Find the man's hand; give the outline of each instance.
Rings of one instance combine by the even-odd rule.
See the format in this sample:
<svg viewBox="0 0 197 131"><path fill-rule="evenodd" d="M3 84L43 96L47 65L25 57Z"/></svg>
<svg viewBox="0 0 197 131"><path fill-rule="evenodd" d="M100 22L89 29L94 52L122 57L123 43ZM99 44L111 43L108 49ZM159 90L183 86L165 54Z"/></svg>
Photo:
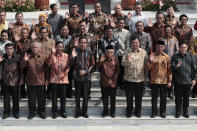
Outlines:
<svg viewBox="0 0 197 131"><path fill-rule="evenodd" d="M77 53L75 48L73 48L72 51L72 58L75 58L77 55Z"/></svg>
<svg viewBox="0 0 197 131"><path fill-rule="evenodd" d="M100 62L104 62L104 61L106 58L103 54L100 59Z"/></svg>
<svg viewBox="0 0 197 131"><path fill-rule="evenodd" d="M80 75L82 76L86 74L87 73L83 70L80 70Z"/></svg>
<svg viewBox="0 0 197 131"><path fill-rule="evenodd" d="M196 84L196 80L192 80L191 85L193 88Z"/></svg>
<svg viewBox="0 0 197 131"><path fill-rule="evenodd" d="M153 62L154 62L155 58L154 53L151 53L150 57L149 58L150 61Z"/></svg>
<svg viewBox="0 0 197 131"><path fill-rule="evenodd" d="M130 20L132 17L132 15L130 11L127 15L128 20Z"/></svg>
<svg viewBox="0 0 197 131"><path fill-rule="evenodd" d="M1 54L0 56L0 62L4 61L3 60L3 58Z"/></svg>
<svg viewBox="0 0 197 131"><path fill-rule="evenodd" d="M65 15L65 19L68 19L70 16L68 12L66 12Z"/></svg>
<svg viewBox="0 0 197 131"><path fill-rule="evenodd" d="M177 65L178 69L182 64L182 62L179 61Z"/></svg>
<svg viewBox="0 0 197 131"><path fill-rule="evenodd" d="M26 61L30 60L29 59L30 54L29 56L26 52L23 59Z"/></svg>
<svg viewBox="0 0 197 131"><path fill-rule="evenodd" d="M129 53L128 56L128 60L130 63L133 59L133 57L131 53Z"/></svg>
<svg viewBox="0 0 197 131"><path fill-rule="evenodd" d="M171 88L172 85L171 82L168 82L167 84L167 88Z"/></svg>

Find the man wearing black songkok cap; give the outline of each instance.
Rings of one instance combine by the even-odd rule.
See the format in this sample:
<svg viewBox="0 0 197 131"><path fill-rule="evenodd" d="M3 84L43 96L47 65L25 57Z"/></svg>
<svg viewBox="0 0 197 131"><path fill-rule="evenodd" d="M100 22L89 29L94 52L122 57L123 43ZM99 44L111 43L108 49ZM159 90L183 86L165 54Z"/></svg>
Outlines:
<svg viewBox="0 0 197 131"><path fill-rule="evenodd" d="M166 113L166 100L167 88L171 87L172 75L170 67L170 57L165 53L164 52L164 41L158 41L156 44L156 52L151 54L148 61L146 65L146 69L149 70L150 70L150 83L152 98L152 113L151 118L154 118L157 114L157 103L158 91L160 91L160 116L163 118L167 117L166 116L165 111Z"/></svg>

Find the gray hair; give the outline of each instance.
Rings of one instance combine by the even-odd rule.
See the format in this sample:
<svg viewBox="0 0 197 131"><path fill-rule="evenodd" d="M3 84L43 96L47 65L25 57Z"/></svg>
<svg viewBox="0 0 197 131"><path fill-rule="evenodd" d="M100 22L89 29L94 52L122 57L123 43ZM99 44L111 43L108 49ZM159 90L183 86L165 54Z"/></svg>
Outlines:
<svg viewBox="0 0 197 131"><path fill-rule="evenodd" d="M41 42L37 40L36 40L32 42L30 46L31 46L31 49L36 42L40 48L41 46Z"/></svg>

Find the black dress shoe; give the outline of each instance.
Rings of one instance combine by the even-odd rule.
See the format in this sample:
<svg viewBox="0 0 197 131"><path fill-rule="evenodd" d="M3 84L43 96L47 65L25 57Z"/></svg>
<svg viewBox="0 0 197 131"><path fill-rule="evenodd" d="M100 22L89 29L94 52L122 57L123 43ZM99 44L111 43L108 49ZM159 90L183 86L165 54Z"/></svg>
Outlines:
<svg viewBox="0 0 197 131"><path fill-rule="evenodd" d="M80 117L80 113L76 113L74 117L75 118L79 118Z"/></svg>
<svg viewBox="0 0 197 131"><path fill-rule="evenodd" d="M132 112L127 112L126 115L127 119L128 118L132 117Z"/></svg>
<svg viewBox="0 0 197 131"><path fill-rule="evenodd" d="M7 119L9 116L9 114L5 113L4 113L2 117L2 119Z"/></svg>
<svg viewBox="0 0 197 131"><path fill-rule="evenodd" d="M33 119L35 116L35 114L29 114L28 119Z"/></svg>
<svg viewBox="0 0 197 131"><path fill-rule="evenodd" d="M192 93L192 98L196 98L196 94L194 93Z"/></svg>
<svg viewBox="0 0 197 131"><path fill-rule="evenodd" d="M89 118L88 114L86 113L81 115L85 118Z"/></svg>
<svg viewBox="0 0 197 131"><path fill-rule="evenodd" d="M19 114L13 114L13 116L15 119L19 119Z"/></svg>
<svg viewBox="0 0 197 131"><path fill-rule="evenodd" d="M139 118L141 117L141 113L135 113L135 116Z"/></svg>
<svg viewBox="0 0 197 131"><path fill-rule="evenodd" d="M168 97L169 99L173 99L173 98L172 94L169 94Z"/></svg>
<svg viewBox="0 0 197 131"><path fill-rule="evenodd" d="M66 112L62 112L61 114L60 112L60 116L63 118L67 118L67 116Z"/></svg>
<svg viewBox="0 0 197 131"><path fill-rule="evenodd" d="M116 117L115 114L115 113L111 113L110 115L113 119L114 118Z"/></svg>
<svg viewBox="0 0 197 131"><path fill-rule="evenodd" d="M56 119L58 115L57 113L52 113L52 119Z"/></svg>
<svg viewBox="0 0 197 131"><path fill-rule="evenodd" d="M155 118L156 117L156 113L152 113L151 118Z"/></svg>
<svg viewBox="0 0 197 131"><path fill-rule="evenodd" d="M175 117L176 118L180 118L180 114L182 114L180 112L176 112Z"/></svg>
<svg viewBox="0 0 197 131"><path fill-rule="evenodd" d="M102 117L104 117L108 116L108 112L103 111L105 112L102 113Z"/></svg>
<svg viewBox="0 0 197 131"><path fill-rule="evenodd" d="M162 118L166 118L166 114L164 113L160 113L160 115Z"/></svg>
<svg viewBox="0 0 197 131"><path fill-rule="evenodd" d="M42 119L46 119L46 117L45 112L44 114L43 112L39 114L39 117Z"/></svg>
<svg viewBox="0 0 197 131"><path fill-rule="evenodd" d="M189 118L189 116L188 112L184 112L183 115L185 118Z"/></svg>

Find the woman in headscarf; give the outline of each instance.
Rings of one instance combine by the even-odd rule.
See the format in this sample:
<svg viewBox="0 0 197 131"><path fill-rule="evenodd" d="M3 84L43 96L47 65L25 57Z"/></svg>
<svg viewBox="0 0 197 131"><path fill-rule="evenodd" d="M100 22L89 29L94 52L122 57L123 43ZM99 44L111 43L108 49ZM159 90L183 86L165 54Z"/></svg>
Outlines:
<svg viewBox="0 0 197 131"><path fill-rule="evenodd" d="M49 38L53 38L53 36L52 27L48 24L46 20L47 20L47 16L44 14L40 14L39 17L39 22L37 25L35 19L32 20L32 27L30 33L30 35L35 31L38 37L40 36L38 36L40 28L43 26L47 27L49 31Z"/></svg>

